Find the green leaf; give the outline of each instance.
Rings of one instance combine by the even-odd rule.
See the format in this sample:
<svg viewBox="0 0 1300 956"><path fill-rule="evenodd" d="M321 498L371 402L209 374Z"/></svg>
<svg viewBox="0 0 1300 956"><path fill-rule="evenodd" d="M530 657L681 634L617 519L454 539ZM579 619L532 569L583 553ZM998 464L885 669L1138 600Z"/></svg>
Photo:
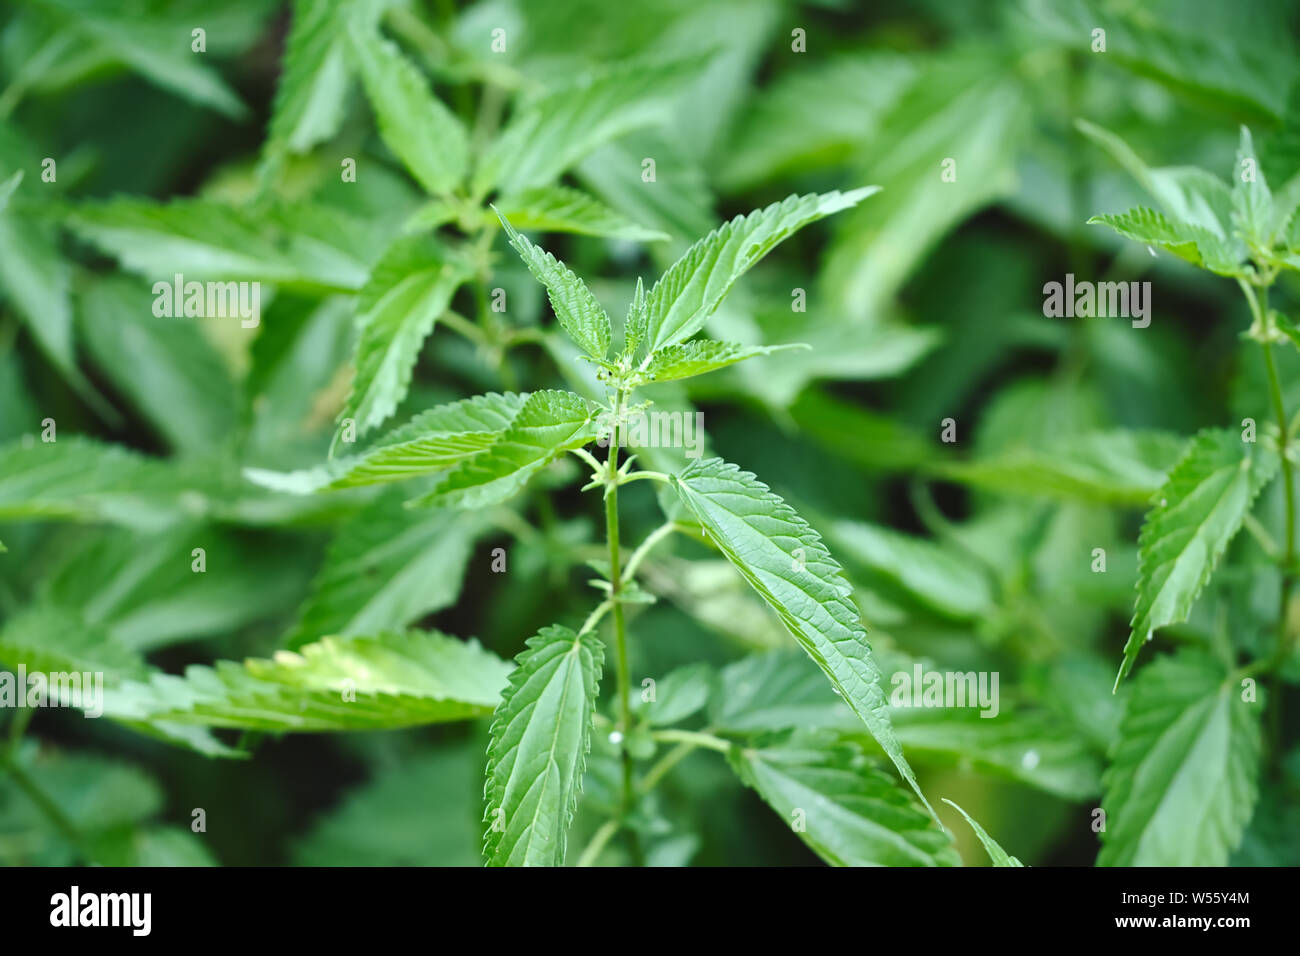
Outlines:
<svg viewBox="0 0 1300 956"><path fill-rule="evenodd" d="M84 381L77 367L73 330L73 316L70 298L70 269L56 247L54 231L37 222L17 218L14 210L0 210L0 290L15 312L25 323L37 345L56 368L74 382Z"/></svg>
<svg viewBox="0 0 1300 956"><path fill-rule="evenodd" d="M1275 310L1271 310L1271 315L1273 323L1277 329L1281 331L1297 348L1300 348L1300 330L1288 319L1283 315Z"/></svg>
<svg viewBox="0 0 1300 956"><path fill-rule="evenodd" d="M286 473L250 468L243 473L252 481L267 488L298 494L399 481L448 469L491 447L515 418L528 397L528 393L489 393L423 411L405 425L385 435L373 446L356 456L328 461L315 467Z"/></svg>
<svg viewBox="0 0 1300 956"><path fill-rule="evenodd" d="M1184 651L1154 661L1138 675L1122 722L1120 736L1111 751L1103 801L1107 823L1097 864L1104 866L1225 866L1249 821L1258 796L1261 703L1243 701L1240 682L1224 672L1221 664L1200 653Z"/></svg>
<svg viewBox="0 0 1300 956"><path fill-rule="evenodd" d="M484 156L474 176L474 193L482 195L497 186L505 196L549 183L598 146L627 132L662 118L699 61L696 57L654 62L627 62L598 70L556 88L518 109Z"/></svg>
<svg viewBox="0 0 1300 956"><path fill-rule="evenodd" d="M498 201L499 213L518 229L542 232L561 232L643 242L666 240L670 237L664 232L642 227L585 192L560 185L538 187Z"/></svg>
<svg viewBox="0 0 1300 956"><path fill-rule="evenodd" d="M633 298L630 303L624 326L625 353L630 355L635 354L637 350L644 341L649 330L649 318L647 308L646 295L642 278L638 276Z"/></svg>
<svg viewBox="0 0 1300 956"><path fill-rule="evenodd" d="M154 282L156 295L180 273L186 282L197 280L228 280L277 283L314 290L355 291L363 285L369 272L367 261L370 230L337 210L301 205L281 207L262 215L202 199L173 199L165 203L123 197L106 201L81 203L68 209L65 220L68 227L106 253L117 257L124 267ZM182 314L180 306L173 302L175 314Z"/></svg>
<svg viewBox="0 0 1300 956"><path fill-rule="evenodd" d="M735 129L729 148L719 154L721 169L717 177L729 193L795 174L848 163L858 148L877 134L882 117L916 78L918 69L912 57L889 51L874 49L835 54L775 76L771 83L756 91Z"/></svg>
<svg viewBox="0 0 1300 956"><path fill-rule="evenodd" d="M190 26L186 22L141 15L137 8L98 4L91 0L36 0L50 15L77 32L83 41L97 45L114 61L122 63L154 84L233 119L242 119L247 113L247 108L216 70L204 64L205 57L191 50Z"/></svg>
<svg viewBox="0 0 1300 956"><path fill-rule="evenodd" d="M733 748L729 759L743 781L755 790L819 857L834 866L946 866L961 865L948 833L916 805L889 776L877 770L856 742L827 734L796 734L789 741L760 748Z"/></svg>
<svg viewBox="0 0 1300 956"><path fill-rule="evenodd" d="M15 616L0 634L0 660L15 669L22 665L30 673L60 673L69 677L82 674L102 675L102 683L81 681L81 699L63 697L64 683L60 682L56 697L66 706L78 705L89 717L112 716L112 701L122 686L131 687L133 679L145 679L148 669L138 650L97 624L88 622L81 612L50 606L32 606ZM164 719L140 725L126 718L125 723L145 733L209 756L238 757L242 754L222 744L201 727L178 726ZM51 685L52 700L57 690Z"/></svg>
<svg viewBox="0 0 1300 956"><path fill-rule="evenodd" d="M1002 779L1012 780L1069 801L1092 799L1100 792L1101 761L1074 729L1043 711L1013 707L1005 698L1005 690L996 716L990 716L976 707L895 707L890 715L896 734L911 759L922 765L956 767Z"/></svg>
<svg viewBox="0 0 1300 956"><path fill-rule="evenodd" d="M1218 177L1198 167L1173 167L1151 168L1117 135L1085 120L1076 120L1077 128L1109 153L1157 202L1166 215L1177 224L1185 224L1206 230L1222 241L1231 239L1233 191Z"/></svg>
<svg viewBox="0 0 1300 956"><path fill-rule="evenodd" d="M495 713L488 747L484 855L489 866L561 865L564 861L568 828L577 805L590 738L603 661L603 645L593 632L579 635L567 628L552 625L528 640Z"/></svg>
<svg viewBox="0 0 1300 956"><path fill-rule="evenodd" d="M850 566L856 565L869 572L868 583L887 585L886 598L897 592L935 613L958 620L978 619L994 614L994 599L988 575L983 567L960 552L928 541L862 522L837 521L827 527L826 537L834 544Z"/></svg>
<svg viewBox="0 0 1300 956"><path fill-rule="evenodd" d="M407 757L388 766L376 766L372 778L348 792L340 804L314 823L310 831L294 844L293 863L299 866L475 866L481 864L481 829L479 823L482 795L481 752L466 744L439 743L436 750Z"/></svg>
<svg viewBox="0 0 1300 956"><path fill-rule="evenodd" d="M1239 233L1250 246L1267 250L1272 248L1274 238L1272 230L1273 198L1258 160L1249 129L1242 125L1232 188L1233 221Z"/></svg>
<svg viewBox="0 0 1300 956"><path fill-rule="evenodd" d="M734 343L709 340L696 340L668 346L655 352L643 374L647 381L663 382L683 379L704 374L750 358L792 349L807 349L807 345L793 344L770 346L745 346Z"/></svg>
<svg viewBox="0 0 1300 956"><path fill-rule="evenodd" d="M610 344L611 328L609 317L583 281L565 265L521 235L498 210L498 216L512 246L516 249L534 277L544 285L558 321L573 340L590 355L599 360L605 358Z"/></svg>
<svg viewBox="0 0 1300 956"><path fill-rule="evenodd" d="M948 804L958 811L971 827L989 855L994 867L1024 867L1018 859L1007 854L995 840L985 831L983 827L955 802L944 798L944 802Z"/></svg>
<svg viewBox="0 0 1300 956"><path fill-rule="evenodd" d="M700 329L738 279L783 240L803 227L835 213L849 208L878 191L878 187L870 186L843 193L836 191L823 194L791 195L784 200L732 220L698 241L661 276L647 296L648 332L651 352L689 338Z"/></svg>
<svg viewBox="0 0 1300 956"><path fill-rule="evenodd" d="M300 600L310 574L293 542L281 536L242 532L222 525L185 521L160 532L138 532L114 528L89 530L70 539L71 548L47 567L36 592L38 602L79 612L87 626L134 650L141 650L233 632L249 623L279 616L287 605ZM195 548L203 549L203 573L195 573Z"/></svg>
<svg viewBox="0 0 1300 956"><path fill-rule="evenodd" d="M504 501L522 489L529 479L566 450L581 447L596 437L598 428L585 400L572 392L546 390L530 394L510 425L489 448L453 468L432 492L413 502L417 506L451 506L470 509L481 508Z"/></svg>
<svg viewBox="0 0 1300 956"><path fill-rule="evenodd" d="M1014 447L995 455L964 462L934 463L927 470L944 478L1009 495L1028 495L1116 504L1143 505L1159 489L1183 446L1182 440L1168 433L1118 430L1067 436L1038 447Z"/></svg>
<svg viewBox="0 0 1300 956"><path fill-rule="evenodd" d="M425 235L397 239L376 265L358 299L356 373L349 396L338 416L340 427L331 450L337 450L342 442L344 421L354 420L357 438L383 423L405 398L420 349L466 275L463 266L440 244Z"/></svg>
<svg viewBox="0 0 1300 956"><path fill-rule="evenodd" d="M1204 430L1194 437L1156 496L1156 504L1146 516L1139 537L1139 574L1135 610L1116 685L1129 673L1142 647L1158 628L1186 621L1195 602L1263 487L1271 480L1280 465L1277 457L1242 441L1239 433L1232 430Z"/></svg>
<svg viewBox="0 0 1300 956"><path fill-rule="evenodd" d="M222 660L213 667L191 665L182 677L157 673L147 682L127 682L105 694L105 716L139 726L170 723L280 732L304 732L390 729L466 719L489 714L498 702L511 665L472 641L466 642L437 632L408 631L350 638L328 637L294 651L278 651L273 659L247 659L243 664Z"/></svg>
<svg viewBox="0 0 1300 956"><path fill-rule="evenodd" d="M709 724L722 732L735 733L771 732L799 728L831 728L849 730L861 727L861 721L827 685L825 677L804 653L793 650L777 650L748 655L721 670L718 684L709 704Z"/></svg>
<svg viewBox="0 0 1300 956"><path fill-rule="evenodd" d="M854 328L884 319L904 283L943 236L981 208L1015 191L1028 115L1023 107L1023 80L1008 74L1007 65L986 52L960 50L927 56L901 94L892 98L877 126L864 111L865 139L858 142L860 159L849 174L851 181L877 183L884 191L872 203L838 219L823 261L819 282L832 315ZM945 160L956 160L955 179L944 182ZM886 82L881 89L885 96L898 92L899 84Z"/></svg>
<svg viewBox="0 0 1300 956"><path fill-rule="evenodd" d="M90 626L75 612L53 607L30 606L11 618L0 632L0 660L13 669L22 666L32 673L100 674L105 682L111 684L127 678L142 677L148 668L138 652L119 642L98 628Z"/></svg>
<svg viewBox="0 0 1300 956"><path fill-rule="evenodd" d="M40 350L74 389L97 410L111 418L111 409L77 367L73 314L70 295L71 269L59 250L57 232L35 214L24 212L8 201L21 185L24 177L21 168L11 176L0 190L4 197L0 201L0 300L6 300L28 329Z"/></svg>
<svg viewBox="0 0 1300 956"><path fill-rule="evenodd" d="M463 179L467 171L469 152L467 134L457 117L432 94L423 75L392 43L383 39L374 29L355 29L351 31L352 51L368 98L376 115L380 136L388 147L403 163L419 183L432 195L449 194Z"/></svg>
<svg viewBox="0 0 1300 956"><path fill-rule="evenodd" d="M1014 707L1003 697L996 717L984 717L979 707L903 707L897 674L913 674L914 659L888 650L876 656L887 686L894 686L890 716L895 733L910 760L930 766L952 767L1018 782L1071 801L1091 798L1100 791L1100 760L1076 733L1046 712ZM709 707L709 725L722 733L751 734L792 729L825 728L867 739L860 721L828 685L808 656L792 651L777 651L750 655L724 668Z"/></svg>
<svg viewBox="0 0 1300 956"><path fill-rule="evenodd" d="M715 675L711 667L703 662L684 666L671 671L655 684L653 700L645 700L643 695L634 696L632 700L633 712L643 717L652 726L668 726L679 722L693 715L705 707L714 688Z"/></svg>
<svg viewBox="0 0 1300 956"><path fill-rule="evenodd" d="M141 832L134 828L160 812L163 806L163 791L155 780L132 765L91 754L72 753L60 747L41 747L29 739L13 753L0 758L0 831L6 838L0 842L0 861L6 865L67 866L82 863L116 865L121 863L104 843L125 834L134 837ZM8 762L22 769L27 777L39 781L40 790L74 828L82 844L76 847L43 809L16 782L17 775L8 773Z"/></svg>
<svg viewBox="0 0 1300 956"><path fill-rule="evenodd" d="M798 514L753 475L716 458L692 462L673 482L685 507L697 518L708 536L773 610L865 725L924 803L924 798L891 726L877 668L841 567L830 555L818 535Z"/></svg>
<svg viewBox="0 0 1300 956"><path fill-rule="evenodd" d="M79 297L77 313L78 329L85 346L101 373L157 428L172 449L182 452L202 452L219 444L234 426L238 407L235 386L225 363L204 335L196 318L157 316L145 287L136 282L114 277L89 283ZM238 324L239 319L232 316L227 321Z"/></svg>
<svg viewBox="0 0 1300 956"><path fill-rule="evenodd" d="M1239 276L1247 274L1239 256L1230 244L1202 227L1168 219L1160 213L1143 206L1121 214L1092 216L1087 223L1107 225L1124 237L1149 245L1163 248L1190 263L1223 276Z"/></svg>
<svg viewBox="0 0 1300 956"><path fill-rule="evenodd" d="M404 628L428 614L452 605L458 597L474 539L485 523L480 515L432 510L413 512L402 505L401 495L385 495L363 509L341 527L331 544L296 626L284 643L292 649L327 635L360 635Z"/></svg>
<svg viewBox="0 0 1300 956"><path fill-rule="evenodd" d="M103 521L144 528L160 528L178 519L190 509L202 509L205 502L189 493L179 474L167 462L146 457L120 446L104 444L79 436L67 436L50 443L19 440L0 447L0 519Z"/></svg>
<svg viewBox="0 0 1300 956"><path fill-rule="evenodd" d="M335 135L341 125L349 82L349 66L346 55L347 29L352 7L350 0L295 0L290 31L286 42L265 150L271 154L281 149L293 153L302 153Z"/></svg>

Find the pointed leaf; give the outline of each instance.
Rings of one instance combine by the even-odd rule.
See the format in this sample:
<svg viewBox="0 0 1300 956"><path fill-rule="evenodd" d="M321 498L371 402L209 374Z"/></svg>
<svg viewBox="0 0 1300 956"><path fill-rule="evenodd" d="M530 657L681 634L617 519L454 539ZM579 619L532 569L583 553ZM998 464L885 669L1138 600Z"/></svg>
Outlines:
<svg viewBox="0 0 1300 956"><path fill-rule="evenodd" d="M136 725L170 723L284 732L301 732L390 729L485 716L496 706L511 666L473 641L467 642L439 633L410 631L349 638L328 637L293 652L279 650L273 659L247 659L243 664L222 660L213 667L193 665L180 677L157 673L147 683L129 682L105 693L105 716Z"/></svg>
<svg viewBox="0 0 1300 956"><path fill-rule="evenodd" d="M743 781L755 790L819 857L834 866L952 866L961 864L949 835L886 774L875 768L857 743L828 734L796 734L787 742L760 748L734 748L729 759Z"/></svg>
<svg viewBox="0 0 1300 956"><path fill-rule="evenodd" d="M366 506L338 530L314 583L311 595L300 612L298 623L285 643L291 649L316 640L325 635L360 635L405 628L427 615L455 603L474 539L485 523L480 515L433 510L413 512L403 506L401 496L389 494Z"/></svg>
<svg viewBox="0 0 1300 956"><path fill-rule="evenodd" d="M669 239L666 233L641 227L587 193L564 186L552 185L540 187L500 200L498 204L502 217L508 219L519 230L570 233L644 242Z"/></svg>
<svg viewBox="0 0 1300 956"><path fill-rule="evenodd" d="M1234 224L1242 237L1250 244L1265 249L1270 249L1273 243L1272 224L1273 198L1258 160L1249 129L1243 126L1240 131L1240 140L1233 177L1232 199Z"/></svg>
<svg viewBox="0 0 1300 956"><path fill-rule="evenodd" d="M596 71L555 89L518 109L488 150L474 177L475 191L481 194L496 186L506 195L549 183L599 145L663 117L700 60L694 57L656 62L628 62Z"/></svg>
<svg viewBox="0 0 1300 956"><path fill-rule="evenodd" d="M512 246L516 249L534 277L545 286L558 321L573 340L594 358L603 359L608 351L611 335L611 327L609 317L583 281L565 265L521 235L499 211L498 216Z"/></svg>
<svg viewBox="0 0 1300 956"><path fill-rule="evenodd" d="M458 118L433 95L424 76L396 47L373 30L355 29L351 33L352 51L368 98L376 115L379 132L385 143L423 187L432 194L448 194L462 181L468 166L468 137Z"/></svg>
<svg viewBox="0 0 1300 956"><path fill-rule="evenodd" d="M316 290L356 291L364 284L369 268L367 261L372 230L348 215L319 206L295 205L279 207L261 215L205 199L174 199L164 203L123 197L106 201L81 203L68 209L65 221L69 228L106 253L117 257L123 266L155 283L172 284L179 273L187 283L193 280L236 280L284 284ZM183 314L183 306L173 301L174 314Z"/></svg>
<svg viewBox="0 0 1300 956"><path fill-rule="evenodd" d="M494 715L488 752L485 821L487 825L484 853L488 866L562 865L565 856L567 833L581 789L603 663L603 644L591 631L581 636L567 628L552 625L528 640Z"/></svg>
<svg viewBox="0 0 1300 956"><path fill-rule="evenodd" d="M904 778L925 802L890 723L879 671L875 663L841 566L832 558L814 529L753 475L717 458L692 462L673 482L684 505L700 522L707 535L768 604L867 727Z"/></svg>
<svg viewBox="0 0 1300 956"><path fill-rule="evenodd" d="M22 519L103 521L144 528L161 528L193 510L201 510L207 505L200 495L195 494L170 463L141 455L122 446L105 444L79 436L65 436L52 443L15 441L0 447L0 519Z"/></svg>
<svg viewBox="0 0 1300 956"><path fill-rule="evenodd" d="M944 802L956 809L969 824L989 855L994 867L1023 867L1022 863L1016 858L1011 856L986 832L982 826L953 801L944 798Z"/></svg>
<svg viewBox="0 0 1300 956"><path fill-rule="evenodd" d="M864 187L843 194L837 191L823 194L792 195L785 200L732 220L697 242L667 270L651 290L647 299L650 351L687 339L699 330L736 281L785 238L807 225L834 213L850 208L877 191L879 187Z"/></svg>
<svg viewBox="0 0 1300 956"><path fill-rule="evenodd" d="M1240 683L1226 674L1219 663L1204 655L1185 651L1153 661L1138 675L1121 726L1120 736L1110 752L1111 765L1104 779L1105 792L1102 805L1107 819L1098 866L1224 866L1240 841L1258 797L1261 702L1243 702Z"/></svg>
<svg viewBox="0 0 1300 956"><path fill-rule="evenodd" d="M1196 167L1173 167L1151 168L1117 135L1085 120L1076 120L1077 128L1109 153L1157 202L1166 215L1175 222L1201 228L1224 240L1231 238L1233 198L1231 188L1212 173Z"/></svg>
<svg viewBox="0 0 1300 956"><path fill-rule="evenodd" d="M708 373L750 358L792 349L807 349L803 344L792 344L769 346L745 346L734 343L709 340L696 340L668 346L654 353L644 373L646 380L658 382L674 381Z"/></svg>
<svg viewBox="0 0 1300 956"><path fill-rule="evenodd" d="M83 40L102 49L112 61L120 62L155 84L187 99L213 109L233 119L242 119L247 113L247 108L218 72L204 62L206 57L192 51L189 23L143 15L138 7L99 4L93 0L36 0L62 24L71 27Z"/></svg>
<svg viewBox="0 0 1300 956"><path fill-rule="evenodd" d="M249 468L244 473L249 480L268 488L298 494L399 481L448 469L491 447L514 419L528 397L528 393L490 393L422 411L405 425L390 432L361 454L346 458L334 459L312 468L289 472L279 472Z"/></svg>
<svg viewBox="0 0 1300 956"><path fill-rule="evenodd" d="M1139 576L1135 611L1116 685L1129 673L1142 647L1156 629L1186 620L1195 602L1263 487L1271 480L1280 465L1277 456L1242 441L1239 433L1231 430L1206 430L1197 435L1169 474L1143 524L1139 539Z"/></svg>
<svg viewBox="0 0 1300 956"><path fill-rule="evenodd" d="M1151 209L1139 207L1122 214L1092 216L1087 223L1107 225L1124 237L1149 245L1162 248L1192 264L1224 276L1238 276L1247 274L1239 256L1230 244L1202 227L1171 220Z"/></svg>
<svg viewBox="0 0 1300 956"><path fill-rule="evenodd" d="M351 0L295 0L290 31L285 46L266 147L271 152L282 149L292 153L302 153L335 135L342 121L349 78L349 67L346 54L348 18L352 9Z"/></svg>
<svg viewBox="0 0 1300 956"><path fill-rule="evenodd" d="M419 351L466 275L463 268L439 243L425 236L416 236L397 240L377 263L358 300L356 374L348 397L338 417L340 428L331 450L339 449L342 439L342 423L349 418L355 421L357 438L383 423L406 396Z"/></svg>
<svg viewBox="0 0 1300 956"><path fill-rule="evenodd" d="M597 426L585 400L571 392L549 390L531 393L510 425L490 448L456 466L432 492L413 503L418 506L452 506L464 508L480 508L499 503L514 495L542 468L568 449L580 447L597 437Z"/></svg>
<svg viewBox="0 0 1300 956"><path fill-rule="evenodd" d="M1014 448L998 454L963 462L947 462L930 465L928 470L943 478L1010 495L1029 495L1106 503L1143 505L1158 490L1184 445L1178 437L1164 432L1115 431L1071 435L1038 448L1030 447Z"/></svg>

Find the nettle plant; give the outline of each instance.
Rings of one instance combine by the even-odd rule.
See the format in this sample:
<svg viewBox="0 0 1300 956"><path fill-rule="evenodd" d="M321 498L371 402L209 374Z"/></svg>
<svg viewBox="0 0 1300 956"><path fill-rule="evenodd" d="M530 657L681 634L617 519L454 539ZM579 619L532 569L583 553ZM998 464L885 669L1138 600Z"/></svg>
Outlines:
<svg viewBox="0 0 1300 956"><path fill-rule="evenodd" d="M1103 129L1081 122L1081 129L1110 152L1153 196L1163 211L1145 208L1089 219L1136 241L1168 251L1199 268L1236 281L1247 301L1252 322L1241 338L1261 354L1267 394L1256 415L1233 427L1204 429L1190 439L1155 496L1140 533L1136 605L1115 686L1129 675L1155 631L1184 623L1243 526L1253 540L1234 550L1236 568L1272 592L1272 620L1260 614L1258 598L1232 601L1231 625L1218 621L1203 644L1184 647L1145 666L1136 678L1103 783L1106 820L1099 864L1138 865L1155 860L1167 864L1222 865L1238 844L1257 804L1265 757L1277 768L1285 748L1281 720L1282 681L1296 679L1292 595L1296 574L1295 439L1300 415L1289 416L1274 349L1300 346L1296 325L1269 304L1269 293L1282 269L1300 269L1300 174L1272 193L1258 161L1249 131L1243 127L1231 185L1196 167L1148 168L1124 142ZM1271 507L1262 493L1280 476L1282 498L1280 540L1254 512ZM1272 634L1266 641L1255 640L1256 624Z"/></svg>
<svg viewBox="0 0 1300 956"><path fill-rule="evenodd" d="M482 395L422 412L362 453L289 475L252 472L250 477L279 489L305 492L432 477L433 485L409 503L412 508L485 509L503 503L558 457L571 453L591 469L583 489L604 497L606 558L592 562L601 599L577 628L556 623L540 629L517 659L494 712L487 752L485 857L493 865L558 865L565 861L567 833L579 799L594 734L597 756L617 763L617 798L578 861L591 863L620 829L629 834L631 859L642 859L635 820L641 801L672 766L697 747L720 752L823 859L836 864L951 864L960 861L920 790L890 723L880 676L844 574L810 525L754 475L717 458L697 459L675 474L633 467L638 455L621 456L633 419L650 405L636 400L639 387L698 376L782 347L748 347L696 336L737 280L785 237L874 193L871 188L793 197L731 221L697 242L647 291L639 278L615 354L611 319L576 273L524 237L502 216L508 238L534 276L544 285L558 322L596 367L608 394L603 404L565 390ZM628 653L630 609L654 599L637 581L637 573L655 545L674 533L693 538L720 551L790 631L922 802L924 809L877 767L862 736L837 730L781 730L752 734L673 728L705 708L762 708L787 702L747 687L748 702L736 698L756 673L716 689L708 669L690 666L634 688ZM620 535L620 488L640 480L660 483L666 521L629 551ZM599 694L607 659L598 628L611 618L614 692L610 715L602 712ZM669 743L675 747L648 767L641 762ZM589 447L608 448L602 460ZM995 859L1009 860L990 843Z"/></svg>

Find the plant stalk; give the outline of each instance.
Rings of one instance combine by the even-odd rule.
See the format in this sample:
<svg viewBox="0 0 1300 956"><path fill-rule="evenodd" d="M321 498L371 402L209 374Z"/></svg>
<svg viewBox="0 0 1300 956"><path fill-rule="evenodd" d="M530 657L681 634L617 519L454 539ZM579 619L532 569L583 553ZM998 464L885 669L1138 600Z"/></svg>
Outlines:
<svg viewBox="0 0 1300 956"><path fill-rule="evenodd" d="M606 463L605 505L607 542L609 553L612 610L615 632L617 693L619 701L619 720L622 785L621 811L624 816L630 813L634 798L633 770L628 738L631 731L630 677L624 609L621 599L622 582L620 537L618 507L618 466L621 417L626 395L621 389L616 395L610 448ZM635 833L629 830L629 838L634 859L639 863L640 852Z"/></svg>
<svg viewBox="0 0 1300 956"><path fill-rule="evenodd" d="M1289 647L1288 618L1291 592L1294 578L1296 513L1293 469L1289 456L1289 421L1272 347L1272 327L1268 304L1268 286L1262 286L1257 297L1248 285L1242 283L1257 326L1263 331L1262 349L1268 377L1270 396L1279 429L1279 451L1284 489L1285 511L1277 621L1276 643L1273 658L1269 663L1270 677L1269 738L1275 763L1280 754L1282 697L1282 683L1277 672L1285 662Z"/></svg>

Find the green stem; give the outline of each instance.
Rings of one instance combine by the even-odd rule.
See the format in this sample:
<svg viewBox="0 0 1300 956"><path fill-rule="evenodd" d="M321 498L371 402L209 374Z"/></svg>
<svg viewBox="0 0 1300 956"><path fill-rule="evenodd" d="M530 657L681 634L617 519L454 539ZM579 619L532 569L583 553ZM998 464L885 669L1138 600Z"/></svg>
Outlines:
<svg viewBox="0 0 1300 956"><path fill-rule="evenodd" d="M634 551L623 570L622 576L624 584L631 582L638 567L652 548L661 540L676 530L676 523L669 521L662 525L644 539Z"/></svg>
<svg viewBox="0 0 1300 956"><path fill-rule="evenodd" d="M1278 441L1285 501L1284 535L1282 549L1275 652L1269 662L1271 701L1269 712L1269 736L1275 761L1280 754L1282 697L1282 684L1277 672L1285 662L1289 651L1289 637L1287 631L1290 596L1294 578L1296 509L1293 470L1289 455L1290 438L1289 421L1272 347L1273 329L1268 303L1268 285L1261 286L1258 297L1248 283L1238 280L1251 308L1255 328L1259 330L1268 379L1270 396L1280 432Z"/></svg>
<svg viewBox="0 0 1300 956"><path fill-rule="evenodd" d="M580 856L576 865L580 867L589 867L593 864L610 839L617 833L620 825L618 820L612 819L605 822L596 832L589 843Z"/></svg>
<svg viewBox="0 0 1300 956"><path fill-rule="evenodd" d="M613 606L611 600L607 600L600 603L591 613L581 627L579 633L586 633L594 629L595 627L604 616Z"/></svg>
<svg viewBox="0 0 1300 956"><path fill-rule="evenodd" d="M705 747L725 753L730 750L730 743L713 735L708 731L694 732L667 729L655 732L652 736L656 740L663 742L677 741L678 745L649 769L640 781L639 790L642 794L650 792L674 766L691 753L700 747Z"/></svg>
<svg viewBox="0 0 1300 956"><path fill-rule="evenodd" d="M666 742L689 743L694 746L708 748L725 754L731 751L732 743L711 733L674 729L665 729L656 731L652 735L654 740Z"/></svg>
<svg viewBox="0 0 1300 956"><path fill-rule="evenodd" d="M632 721L630 697L630 677L624 609L620 596L622 588L621 555L618 506L618 482L617 473L620 444L621 416L626 393L621 391L616 396L614 407L614 422L611 433L610 449L606 463L605 510L611 586L610 592L615 630L617 691L619 703L619 730L622 736L620 744L622 773L622 795L621 808L623 817L630 813L634 798L633 771L628 739L631 731ZM634 862L639 862L640 852L635 833L630 831Z"/></svg>

